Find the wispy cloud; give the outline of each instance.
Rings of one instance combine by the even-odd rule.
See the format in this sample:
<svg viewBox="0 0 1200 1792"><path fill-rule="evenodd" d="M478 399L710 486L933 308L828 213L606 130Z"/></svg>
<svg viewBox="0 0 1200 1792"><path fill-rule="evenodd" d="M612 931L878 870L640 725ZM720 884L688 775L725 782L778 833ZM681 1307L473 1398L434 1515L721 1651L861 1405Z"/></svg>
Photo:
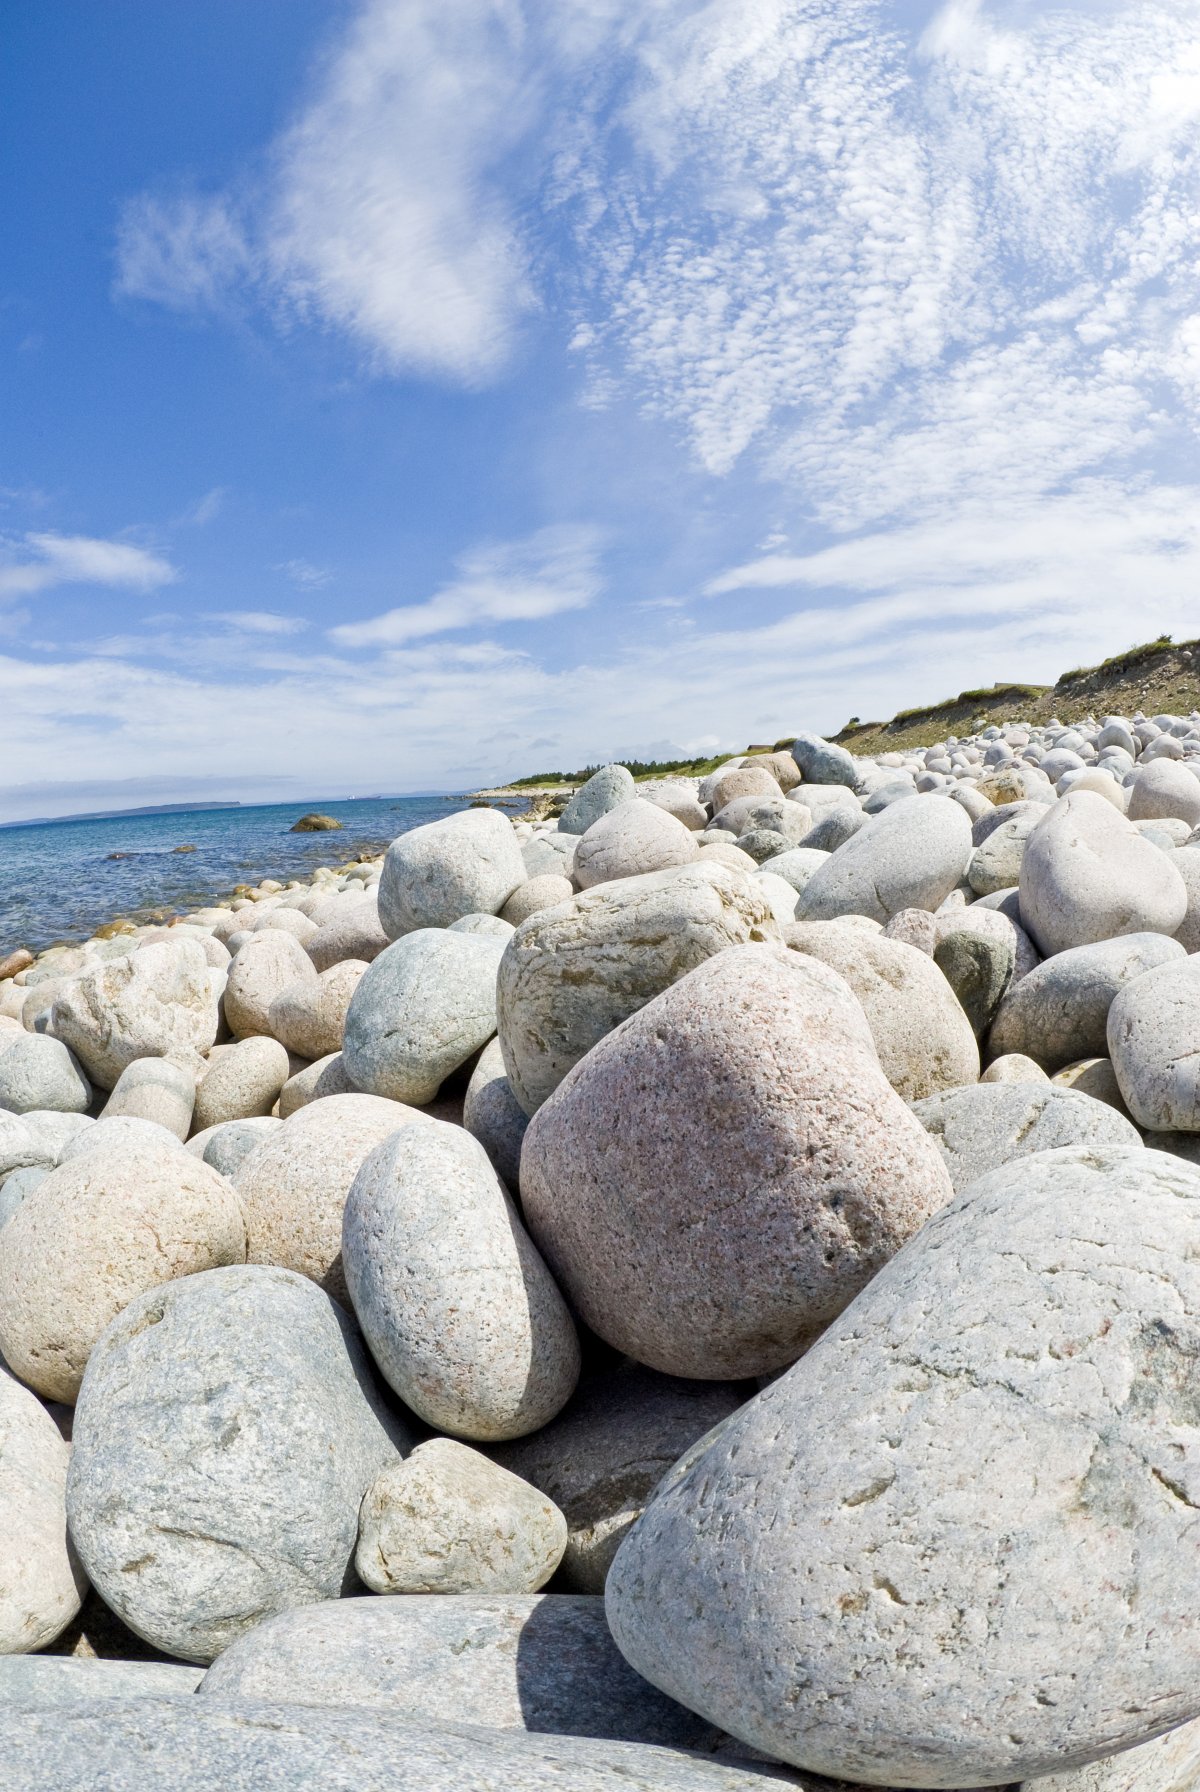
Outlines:
<svg viewBox="0 0 1200 1792"><path fill-rule="evenodd" d="M329 568L316 565L302 558L295 558L276 565L274 570L287 576L293 584L306 589L316 589L328 583L333 574Z"/></svg>
<svg viewBox="0 0 1200 1792"><path fill-rule="evenodd" d="M20 537L0 539L0 597L24 596L66 585L91 584L148 593L174 581L178 572L163 556L126 542L44 532L30 532Z"/></svg>
<svg viewBox="0 0 1200 1792"><path fill-rule="evenodd" d="M210 311L222 308L236 282L253 272L253 258L249 242L231 201L223 196L202 197L192 194L170 197L141 194L123 204L117 225L114 291L117 297L142 299L180 311Z"/></svg>
<svg viewBox="0 0 1200 1792"><path fill-rule="evenodd" d="M424 602L398 607L369 620L335 627L329 631L330 639L340 647L357 648L399 645L415 639L484 624L535 621L588 606L602 589L594 531L568 527L548 528L523 541L483 547L461 557L457 577Z"/></svg>
<svg viewBox="0 0 1200 1792"><path fill-rule="evenodd" d="M303 632L309 625L304 618L283 616L273 612L251 611L208 612L208 620L221 623L232 629L246 633L268 636L285 636Z"/></svg>
<svg viewBox="0 0 1200 1792"><path fill-rule="evenodd" d="M229 494L227 486L216 486L206 492L192 504L185 508L176 520L177 524L186 526L203 527L215 520L221 514Z"/></svg>

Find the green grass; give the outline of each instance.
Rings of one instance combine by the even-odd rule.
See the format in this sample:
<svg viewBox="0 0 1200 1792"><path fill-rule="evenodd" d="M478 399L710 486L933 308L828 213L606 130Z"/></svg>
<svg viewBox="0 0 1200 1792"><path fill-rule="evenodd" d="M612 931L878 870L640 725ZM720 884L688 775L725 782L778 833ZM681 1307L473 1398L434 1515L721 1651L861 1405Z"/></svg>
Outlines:
<svg viewBox="0 0 1200 1792"><path fill-rule="evenodd" d="M1135 646L1092 667L1077 668L1063 674L1059 681L1060 685L1076 682L1100 675L1113 676L1132 670L1145 661L1167 652L1188 652L1200 648L1200 639L1176 644L1170 635L1162 635L1153 641Z"/></svg>
<svg viewBox="0 0 1200 1792"><path fill-rule="evenodd" d="M644 762L636 759L603 762L623 764L637 781L669 776L706 776L729 758L730 754L722 754L712 758L685 760ZM552 771L510 780L506 788L520 789L532 786L573 785L582 783L603 768L603 764L592 764L573 772Z"/></svg>

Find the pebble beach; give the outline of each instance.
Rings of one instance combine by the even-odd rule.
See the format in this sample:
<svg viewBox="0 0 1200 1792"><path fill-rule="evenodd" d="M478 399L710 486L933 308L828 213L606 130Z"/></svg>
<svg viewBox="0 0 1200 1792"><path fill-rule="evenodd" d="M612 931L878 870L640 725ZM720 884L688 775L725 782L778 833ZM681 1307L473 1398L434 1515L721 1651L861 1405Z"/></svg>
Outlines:
<svg viewBox="0 0 1200 1792"><path fill-rule="evenodd" d="M5 1788L320 1788L602 1792L902 1792L1194 1792L1200 1777L1200 715L1136 714L1033 725L1015 719L932 747L860 757L816 734L726 761L707 777L639 781L619 763L519 811L434 797L346 832L299 836L290 876L200 880L240 894L103 922L84 906L0 938L0 1782Z"/></svg>

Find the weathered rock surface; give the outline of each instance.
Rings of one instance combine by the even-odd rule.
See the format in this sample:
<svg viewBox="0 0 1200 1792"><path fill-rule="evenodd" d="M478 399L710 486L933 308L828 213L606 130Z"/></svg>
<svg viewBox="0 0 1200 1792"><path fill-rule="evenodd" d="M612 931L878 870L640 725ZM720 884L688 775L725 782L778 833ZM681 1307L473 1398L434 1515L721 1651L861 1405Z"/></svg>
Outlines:
<svg viewBox="0 0 1200 1792"><path fill-rule="evenodd" d="M579 842L574 855L573 876L581 890L613 880L652 873L692 862L699 851L694 833L662 809L637 797L606 813L588 829Z"/></svg>
<svg viewBox="0 0 1200 1792"><path fill-rule="evenodd" d="M1200 1446L1190 1391L1200 1311L1200 1173L1163 1153L1085 1147L1022 1159L976 1182L930 1222L802 1362L762 1394L657 1497L610 1570L606 1599L615 1638L630 1662L656 1684L758 1747L811 1770L858 1781L928 1787L999 1784L1082 1766L1195 1716L1200 1702L1200 1570L1189 1544L1200 1490Z"/></svg>
<svg viewBox="0 0 1200 1792"><path fill-rule="evenodd" d="M3 1535L3 1561L0 1567L0 1657L37 1650L52 1642L78 1613L87 1583L66 1538L65 1488L69 1450L51 1416L33 1394L0 1366L0 1529Z"/></svg>
<svg viewBox="0 0 1200 1792"><path fill-rule="evenodd" d="M298 940L278 930L253 934L238 950L230 969L224 995L224 1013L231 1032L239 1039L260 1035L271 1036L270 1011L275 998L302 979L315 985L318 974L312 961Z"/></svg>
<svg viewBox="0 0 1200 1792"><path fill-rule="evenodd" d="M962 807L941 796L928 795L889 807L872 818L832 854L799 895L797 920L827 920L850 913L864 914L883 924L907 907L935 910L962 878L972 853L971 824Z"/></svg>
<svg viewBox="0 0 1200 1792"><path fill-rule="evenodd" d="M521 1148L529 1118L513 1092L505 1069L499 1039L493 1039L483 1048L470 1079L463 1104L463 1126L482 1145L497 1173L511 1193L518 1193Z"/></svg>
<svg viewBox="0 0 1200 1792"><path fill-rule="evenodd" d="M445 1078L481 1048L496 1030L496 972L506 945L502 941L427 927L400 938L368 968L355 991L346 1016L342 1056L349 1079L364 1092L416 1105L432 1102Z"/></svg>
<svg viewBox="0 0 1200 1792"><path fill-rule="evenodd" d="M541 1589L557 1569L567 1542L567 1521L553 1500L477 1451L448 1438L434 1438L381 1472L363 1499L355 1564L366 1587L383 1594L533 1593Z"/></svg>
<svg viewBox="0 0 1200 1792"><path fill-rule="evenodd" d="M1188 895L1182 878L1171 863L1171 857L1145 838L1104 799L1086 791L1055 803L1028 839L1019 880L1021 920L1045 956L1125 935L1148 932L1172 935L1184 919Z"/></svg>
<svg viewBox="0 0 1200 1792"><path fill-rule="evenodd" d="M175 943L158 943L128 956L109 959L57 987L47 1029L77 1056L91 1081L112 1090L123 1070L136 1059L205 1052L216 1040L219 1016L205 952L194 940L183 939Z"/></svg>
<svg viewBox="0 0 1200 1792"><path fill-rule="evenodd" d="M1030 1057L1050 1072L1079 1059L1107 1054L1107 1014L1118 991L1156 967L1168 964L1181 965L1186 955L1179 944L1158 933L1134 934L1055 954L1010 988L1001 1004L989 1034L988 1046L991 1056L1018 1054Z"/></svg>
<svg viewBox="0 0 1200 1792"><path fill-rule="evenodd" d="M164 1057L137 1059L122 1072L103 1110L102 1119L132 1118L146 1120L163 1127L181 1141L187 1137L192 1124L197 1088L194 1069L189 1065Z"/></svg>
<svg viewBox="0 0 1200 1792"><path fill-rule="evenodd" d="M1107 1018L1107 1043L1116 1080L1129 1112L1140 1126L1155 1131L1200 1132L1200 958L1191 955L1180 962L1165 963L1127 984L1115 996Z"/></svg>
<svg viewBox="0 0 1200 1792"><path fill-rule="evenodd" d="M600 769L571 797L559 819L559 829L565 833L582 835L602 816L636 795L636 783L626 767L614 764Z"/></svg>
<svg viewBox="0 0 1200 1792"><path fill-rule="evenodd" d="M225 1047L213 1048L208 1068L195 1091L193 1126L197 1132L238 1120L269 1116L289 1076L289 1053L280 1041L264 1036L252 1036Z"/></svg>
<svg viewBox="0 0 1200 1792"><path fill-rule="evenodd" d="M356 1174L346 1201L341 1233L345 1284L366 1340L385 1380L408 1406L438 1430L477 1441L520 1436L547 1423L570 1397L579 1373L579 1346L568 1309L479 1143L459 1127L427 1121L405 1129L372 1151Z"/></svg>
<svg viewBox="0 0 1200 1792"><path fill-rule="evenodd" d="M74 1054L58 1039L15 1029L12 1034L0 1031L0 1110L12 1114L22 1114L33 1111L54 1111L73 1114L85 1112L92 1100L91 1086Z"/></svg>
<svg viewBox="0 0 1200 1792"><path fill-rule="evenodd" d="M779 930L766 898L752 879L720 865L699 864L628 880L579 895L569 907L532 916L510 941L501 960L497 989L498 1029L503 1058L513 1092L527 1113L533 1114L581 1058L614 1027L699 964L734 944L779 938Z"/></svg>
<svg viewBox="0 0 1200 1792"><path fill-rule="evenodd" d="M729 948L679 982L593 1048L531 1122L522 1154L522 1204L533 1236L584 1322L617 1348L663 1372L714 1380L768 1373L793 1361L912 1233L951 1196L950 1182L936 1149L883 1077L863 1011L841 977L813 959L778 947Z"/></svg>
<svg viewBox="0 0 1200 1792"><path fill-rule="evenodd" d="M915 1103L912 1110L940 1148L956 1190L961 1191L982 1176L1018 1158L1066 1147L1094 1146L1099 1149L1139 1149L1143 1143L1135 1127L1113 1109L1083 1093L1049 1083L1026 1082L982 1084L950 1090Z"/></svg>
<svg viewBox="0 0 1200 1792"><path fill-rule="evenodd" d="M72 1537L92 1583L122 1620L157 1648L188 1660L206 1662L274 1611L336 1597L352 1585L358 1511L363 1494L406 1440L396 1421L386 1418L352 1321L311 1282L283 1270L247 1266L216 1270L159 1287L137 1298L108 1328L93 1350L76 1409L66 1504Z"/></svg>
<svg viewBox="0 0 1200 1792"><path fill-rule="evenodd" d="M403 834L388 848L378 888L378 913L384 931L392 941L418 929L441 928L473 912L496 914L528 874L508 817L492 809L470 809Z"/></svg>

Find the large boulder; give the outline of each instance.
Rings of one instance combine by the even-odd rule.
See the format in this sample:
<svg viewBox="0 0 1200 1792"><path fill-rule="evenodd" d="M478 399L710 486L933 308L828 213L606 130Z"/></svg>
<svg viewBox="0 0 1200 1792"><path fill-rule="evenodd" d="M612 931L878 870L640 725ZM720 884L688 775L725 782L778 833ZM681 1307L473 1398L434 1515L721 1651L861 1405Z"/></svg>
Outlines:
<svg viewBox="0 0 1200 1792"><path fill-rule="evenodd" d="M1171 855L1146 839L1107 800L1087 791L1056 802L1027 840L1019 881L1021 921L1045 956L1133 933L1154 932L1170 936L1179 928L1187 909L1187 892L1182 878L1171 862Z"/></svg>
<svg viewBox="0 0 1200 1792"><path fill-rule="evenodd" d="M1137 1149L1143 1144L1135 1126L1111 1107L1089 1095L1044 1081L999 1081L949 1090L914 1103L913 1111L940 1149L957 1192L983 1175L1015 1159L1070 1146Z"/></svg>
<svg viewBox="0 0 1200 1792"><path fill-rule="evenodd" d="M319 1704L382 1707L413 1722L472 1723L500 1731L513 1728L692 1747L712 1739L711 1725L648 1687L623 1661L609 1635L601 1598L566 1595L467 1595L344 1600L287 1612L269 1620L225 1652L205 1677L197 1696L202 1700L306 1699Z"/></svg>
<svg viewBox="0 0 1200 1792"><path fill-rule="evenodd" d="M929 956L909 944L836 922L794 924L783 931L788 946L828 965L848 983L864 1009L883 1073L903 1099L912 1103L941 1090L978 1081L980 1067L978 1047L969 1019L944 974Z"/></svg>
<svg viewBox="0 0 1200 1792"><path fill-rule="evenodd" d="M224 1011L229 1028L238 1039L261 1035L272 1037L270 1010L275 999L302 980L316 986L318 974L313 963L298 940L286 932L274 930L251 935L235 954L224 993Z"/></svg>
<svg viewBox="0 0 1200 1792"><path fill-rule="evenodd" d="M480 1144L459 1127L429 1120L405 1129L373 1150L357 1172L346 1201L342 1231L342 1260L350 1300L381 1374L405 1403L438 1430L477 1441L520 1436L547 1423L570 1397L579 1373L579 1347L571 1315Z"/></svg>
<svg viewBox="0 0 1200 1792"><path fill-rule="evenodd" d="M1200 1712L1200 1564L1191 1545L1200 1490L1200 1455L1191 1389L1200 1319L1200 1172L1162 1153L1086 1147L1019 1159L973 1184L924 1228L793 1370L766 1390L663 1487L610 1569L606 1605L618 1646L646 1678L754 1746L812 1772L880 1785L953 1788L1001 1784L1080 1767Z"/></svg>
<svg viewBox="0 0 1200 1792"><path fill-rule="evenodd" d="M289 1076L289 1057L285 1046L275 1039L259 1035L213 1049L209 1059L209 1065L196 1089L193 1116L193 1129L199 1132L237 1120L269 1116Z"/></svg>
<svg viewBox="0 0 1200 1792"><path fill-rule="evenodd" d="M581 894L571 904L530 917L509 942L500 965L497 989L498 1028L504 1063L514 1095L528 1114L534 1113L578 1061L614 1027L697 965L734 944L779 939L779 930L766 896L751 878L729 868L705 863L627 880Z"/></svg>
<svg viewBox="0 0 1200 1792"><path fill-rule="evenodd" d="M143 1120L162 1127L181 1141L187 1138L193 1119L197 1087L196 1072L203 1062L197 1058L193 1064L166 1058L137 1059L122 1072L101 1114L102 1120L127 1119Z"/></svg>
<svg viewBox="0 0 1200 1792"><path fill-rule="evenodd" d="M800 733L792 744L791 753L806 783L844 786L852 791L856 789L859 781L859 770L853 756L838 744L811 733Z"/></svg>
<svg viewBox="0 0 1200 1792"><path fill-rule="evenodd" d="M473 1069L464 1098L462 1125L482 1145L497 1173L510 1191L519 1192L520 1153L529 1118L514 1094L506 1072L499 1040L493 1038L483 1049Z"/></svg>
<svg viewBox="0 0 1200 1792"><path fill-rule="evenodd" d="M354 1585L353 1560L360 1502L379 1471L409 1440L383 1409L352 1320L312 1282L284 1270L245 1266L195 1275L142 1294L110 1325L92 1352L76 1409L67 1502L71 1534L92 1584L128 1627L166 1653L204 1663L271 1614L301 1604L335 1598Z"/></svg>
<svg viewBox="0 0 1200 1792"><path fill-rule="evenodd" d="M400 1128L412 1123L429 1123L415 1109L381 1098L356 1093L324 1097L305 1106L264 1132L264 1137L241 1157L232 1176L245 1218L248 1262L288 1268L317 1282L337 1299L344 1302L346 1291L341 1255L343 1210L351 1183L368 1154Z"/></svg>
<svg viewBox="0 0 1200 1792"><path fill-rule="evenodd" d="M510 821L499 811L483 808L465 810L448 818L412 829L392 842L385 857L377 895L379 918L384 932L393 940L420 928L442 928L470 913L497 914L528 874Z"/></svg>
<svg viewBox="0 0 1200 1792"><path fill-rule="evenodd" d="M203 1676L203 1668L178 1663L77 1655L37 1655L0 1656L0 1707L17 1706L27 1711L86 1703L98 1699L126 1699L190 1696Z"/></svg>
<svg viewBox="0 0 1200 1792"><path fill-rule="evenodd" d="M305 950L318 971L325 971L335 964L347 960L371 963L390 942L380 923L377 898L373 895L359 895L352 901L338 907L327 919L323 919L316 932L305 943Z"/></svg>
<svg viewBox="0 0 1200 1792"><path fill-rule="evenodd" d="M601 816L636 796L636 785L631 773L623 765L611 764L595 772L570 799L559 818L559 828L564 834L583 835Z"/></svg>
<svg viewBox="0 0 1200 1792"><path fill-rule="evenodd" d="M522 1154L522 1202L532 1234L582 1319L612 1346L663 1372L713 1380L767 1374L793 1361L916 1229L952 1196L950 1180L931 1141L884 1078L864 1013L844 981L820 962L779 947L752 945L726 950L675 984L592 1049L532 1120Z"/></svg>
<svg viewBox="0 0 1200 1792"><path fill-rule="evenodd" d="M1182 946L1160 933L1129 934L1088 946L1066 950L1044 961L1007 991L991 1027L988 1044L991 1057L1013 1054L1029 1057L1049 1072L1081 1059L1106 1054L1108 1012L1118 991L1160 965L1179 965L1186 955Z"/></svg>
<svg viewBox="0 0 1200 1792"><path fill-rule="evenodd" d="M271 1002L268 1017L271 1035L291 1053L311 1061L333 1054L341 1048L348 1008L367 967L365 962L346 958L320 973L315 979L307 975L286 987Z"/></svg>
<svg viewBox="0 0 1200 1792"><path fill-rule="evenodd" d="M407 1458L383 1469L365 1496L360 1513L356 1567L366 1587L385 1594L533 1593L539 1591L557 1570L567 1541L567 1520L554 1502L527 1482L467 1446L444 1436L419 1445Z"/></svg>
<svg viewBox="0 0 1200 1792"><path fill-rule="evenodd" d="M1182 961L1163 964L1126 985L1114 997L1107 1019L1107 1046L1120 1093L1136 1123L1149 1131L1200 1133L1200 957L1191 956Z"/></svg>
<svg viewBox="0 0 1200 1792"><path fill-rule="evenodd" d="M138 1141L105 1148L101 1144L53 1170L0 1230L0 1352L14 1371L46 1398L70 1403L76 1398L88 1358L105 1327L140 1293L180 1277L246 1261L246 1231L239 1202L229 1181L182 1149Z"/></svg>
<svg viewBox="0 0 1200 1792"><path fill-rule="evenodd" d="M206 1051L216 1039L220 1015L206 955L196 940L155 944L130 955L105 960L57 987L47 1029L78 1057L92 1083L111 1090L125 1068L137 1058L195 1054Z"/></svg>
<svg viewBox="0 0 1200 1792"><path fill-rule="evenodd" d="M614 880L655 872L691 862L698 856L696 836L681 822L653 804L634 798L603 815L581 838L574 854L573 875L581 890Z"/></svg>
<svg viewBox="0 0 1200 1792"><path fill-rule="evenodd" d="M1127 814L1131 822L1164 818L1174 818L1186 822L1191 829L1200 824L1200 780L1183 764L1163 757L1137 767L1131 778Z"/></svg>
<svg viewBox="0 0 1200 1792"><path fill-rule="evenodd" d="M87 1582L66 1536L65 1487L70 1450L57 1425L38 1399L0 1366L0 1529L3 1535L3 1565L0 1569L0 1656L36 1651L53 1642L79 1612Z"/></svg>
<svg viewBox="0 0 1200 1792"><path fill-rule="evenodd" d="M826 920L854 912L884 923L906 908L936 909L961 880L972 854L971 823L962 807L943 796L929 795L892 805L870 819L830 856L798 895L797 920Z"/></svg>
<svg viewBox="0 0 1200 1792"><path fill-rule="evenodd" d="M530 1436L488 1448L489 1457L552 1499L565 1516L568 1532L558 1584L572 1592L601 1594L615 1552L649 1502L658 1483L690 1447L739 1408L753 1391L752 1384L685 1380L626 1363L583 1380L568 1406L546 1426Z"/></svg>
<svg viewBox="0 0 1200 1792"><path fill-rule="evenodd" d="M426 927L405 935L380 955L361 977L346 1014L342 1052L344 1067L352 1083L363 1092L418 1106L433 1101L443 1080L481 1048L496 1030L497 970L505 949L505 941Z"/></svg>
<svg viewBox="0 0 1200 1792"><path fill-rule="evenodd" d="M59 1039L16 1029L11 1033L0 1031L0 1113L21 1114L33 1111L53 1111L75 1114L85 1112L92 1102L92 1089L76 1057Z"/></svg>

